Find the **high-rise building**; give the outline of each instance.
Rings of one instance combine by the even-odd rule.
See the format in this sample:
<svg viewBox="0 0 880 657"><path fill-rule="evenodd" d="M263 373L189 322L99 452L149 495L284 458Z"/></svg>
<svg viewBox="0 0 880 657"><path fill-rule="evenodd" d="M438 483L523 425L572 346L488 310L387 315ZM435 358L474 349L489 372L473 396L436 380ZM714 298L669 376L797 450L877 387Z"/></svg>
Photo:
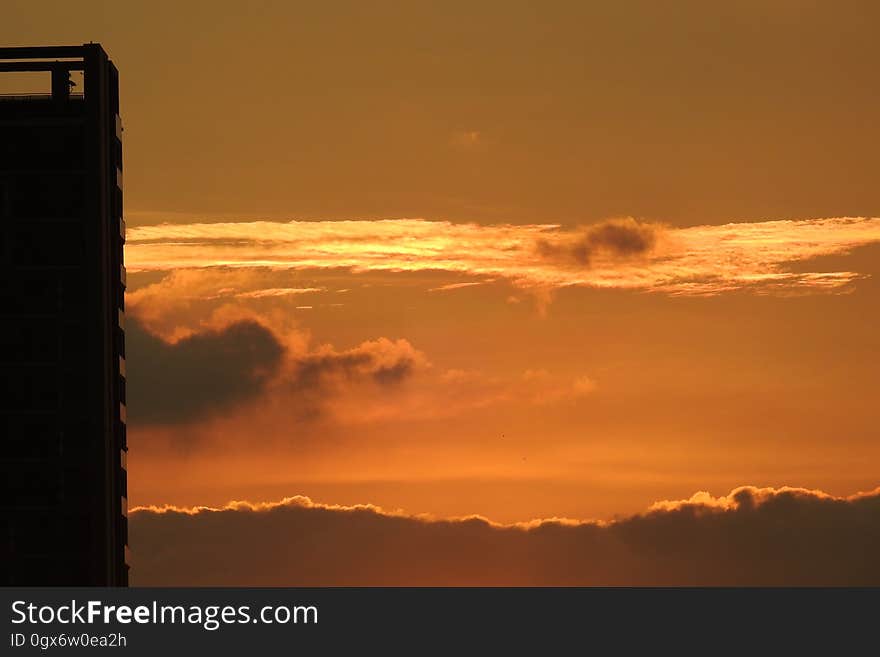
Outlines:
<svg viewBox="0 0 880 657"><path fill-rule="evenodd" d="M125 226L122 217L122 138L117 70L98 43L79 46L0 48L0 78L22 73L45 76L45 94L0 95L0 392L0 585L126 585L128 580L125 380L123 299L126 279L123 258ZM72 74L82 78L81 89L73 85Z"/></svg>

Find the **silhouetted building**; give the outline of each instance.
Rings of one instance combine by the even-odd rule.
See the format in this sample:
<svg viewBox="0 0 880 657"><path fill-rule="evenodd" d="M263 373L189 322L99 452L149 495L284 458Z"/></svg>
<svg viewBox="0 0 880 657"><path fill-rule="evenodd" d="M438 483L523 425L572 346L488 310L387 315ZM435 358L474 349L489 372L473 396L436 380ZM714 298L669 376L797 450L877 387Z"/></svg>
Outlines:
<svg viewBox="0 0 880 657"><path fill-rule="evenodd" d="M0 566L3 585L125 585L128 581L124 316L125 272L123 262L124 224L122 218L122 150L117 71L99 44L67 47L0 48L0 76L21 71L44 72L47 82L45 95L0 96L0 378ZM71 71L83 71L82 89L71 88Z"/></svg>

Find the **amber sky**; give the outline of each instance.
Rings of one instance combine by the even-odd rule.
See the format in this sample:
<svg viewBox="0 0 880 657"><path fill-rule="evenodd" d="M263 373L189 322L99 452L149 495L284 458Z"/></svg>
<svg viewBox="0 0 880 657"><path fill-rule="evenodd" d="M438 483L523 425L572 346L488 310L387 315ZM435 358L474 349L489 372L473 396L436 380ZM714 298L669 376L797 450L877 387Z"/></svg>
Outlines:
<svg viewBox="0 0 880 657"><path fill-rule="evenodd" d="M880 213L876 3L796 0L565 2L25 2L5 0L0 40L7 45L101 41L121 71L127 218L131 502L136 505L222 505L232 499L266 502L301 494L328 505L372 504L442 517L478 514L505 523L555 516L582 519L634 514L663 499L686 499L699 490L722 496L738 486L798 486L844 497L879 485L880 453L876 416L880 305Z"/></svg>

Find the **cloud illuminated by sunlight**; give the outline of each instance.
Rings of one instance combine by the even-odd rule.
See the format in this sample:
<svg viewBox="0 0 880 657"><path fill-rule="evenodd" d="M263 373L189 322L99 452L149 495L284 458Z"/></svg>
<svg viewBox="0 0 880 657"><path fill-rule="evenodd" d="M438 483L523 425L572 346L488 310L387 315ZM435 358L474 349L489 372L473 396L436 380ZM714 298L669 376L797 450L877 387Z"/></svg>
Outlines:
<svg viewBox="0 0 880 657"><path fill-rule="evenodd" d="M822 292L838 290L864 275L853 271L792 271L786 266L820 256L846 253L854 248L880 241L880 218L829 218L825 219L789 220L673 228L626 219L588 226L578 230L564 230L553 224L509 225L484 225L415 219L360 221L311 221L166 224L134 228L129 231L126 258L130 271L159 271L186 268L264 268L288 270L343 268L356 272L380 271L411 272L437 270L480 277L504 277L520 287L551 289L572 286L635 289L679 295L709 295L746 288L761 293Z"/></svg>

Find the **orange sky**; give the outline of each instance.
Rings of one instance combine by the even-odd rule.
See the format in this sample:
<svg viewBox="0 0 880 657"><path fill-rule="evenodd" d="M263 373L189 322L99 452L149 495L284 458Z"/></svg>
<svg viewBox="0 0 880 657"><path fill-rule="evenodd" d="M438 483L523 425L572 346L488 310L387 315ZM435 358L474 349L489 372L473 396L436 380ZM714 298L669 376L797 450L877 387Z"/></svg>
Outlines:
<svg viewBox="0 0 880 657"><path fill-rule="evenodd" d="M880 453L876 420L880 253L880 191L876 184L878 90L873 30L880 16L874 3L739 2L620 2L344 3L332 10L317 3L152 3L6 1L0 39L6 45L101 41L121 71L126 180L129 350L130 503L221 506L233 498L264 502L302 494L325 504L364 504L442 516L482 515L505 524L545 517L608 518L707 490L717 497L739 486L798 486L843 496L876 488Z"/></svg>
<svg viewBox="0 0 880 657"><path fill-rule="evenodd" d="M600 243L589 262L574 261L566 249L541 253L536 240L552 238L565 245L580 244L609 223L561 233L552 228L412 222L179 224L132 230L128 247L135 285L128 302L130 316L180 354L205 351L209 339L219 343L212 357L238 356L252 346L227 332L248 322L284 351L277 358L252 356L261 375L247 395L235 395L191 413L180 409L144 420L132 388L132 441L140 447L138 503L221 504L231 497L256 500L279 499L293 490L330 503L374 502L388 508L453 516L477 513L506 523L553 516L589 518L639 511L657 499L686 497L698 489L721 493L746 481L756 485L800 485L842 494L874 488L879 452L870 414L878 392L872 357L877 350L876 219L771 221L681 230L662 228L645 252L621 254ZM641 224L619 221L611 225L640 231ZM129 370L139 372L135 354Z"/></svg>

